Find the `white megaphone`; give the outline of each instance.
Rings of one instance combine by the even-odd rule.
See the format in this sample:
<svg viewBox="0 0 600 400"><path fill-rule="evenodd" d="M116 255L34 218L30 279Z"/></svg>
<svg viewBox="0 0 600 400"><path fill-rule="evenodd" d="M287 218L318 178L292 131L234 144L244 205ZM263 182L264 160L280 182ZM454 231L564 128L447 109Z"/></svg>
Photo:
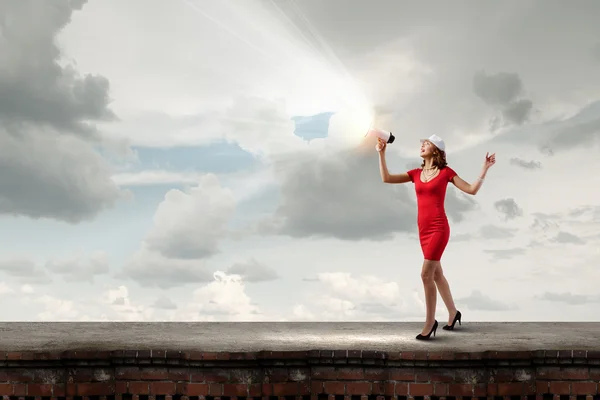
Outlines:
<svg viewBox="0 0 600 400"><path fill-rule="evenodd" d="M395 139L395 136L390 132L389 132L382 130L373 128L369 128L369 129L365 135L365 137L368 136L373 136L381 139L387 143L393 143Z"/></svg>

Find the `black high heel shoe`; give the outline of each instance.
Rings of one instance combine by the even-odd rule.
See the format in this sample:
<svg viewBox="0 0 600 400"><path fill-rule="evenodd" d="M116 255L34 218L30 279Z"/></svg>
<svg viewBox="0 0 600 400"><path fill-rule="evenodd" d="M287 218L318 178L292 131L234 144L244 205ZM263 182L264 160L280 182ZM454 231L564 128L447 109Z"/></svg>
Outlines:
<svg viewBox="0 0 600 400"><path fill-rule="evenodd" d="M429 340L432 333L435 336L437 328L438 328L438 322L439 321L435 320L434 324L430 332L426 335L424 335L420 334L416 336L416 339L421 340Z"/></svg>
<svg viewBox="0 0 600 400"><path fill-rule="evenodd" d="M458 320L459 325L461 325L461 319L462 315L460 311L457 310L457 312L455 316L451 325L446 325L442 328L445 330L453 330L456 323Z"/></svg>

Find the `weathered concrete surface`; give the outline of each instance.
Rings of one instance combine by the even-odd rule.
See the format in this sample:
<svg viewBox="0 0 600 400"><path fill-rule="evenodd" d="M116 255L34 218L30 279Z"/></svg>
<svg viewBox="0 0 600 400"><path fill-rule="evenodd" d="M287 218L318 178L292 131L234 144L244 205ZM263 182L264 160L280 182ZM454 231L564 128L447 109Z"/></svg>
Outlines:
<svg viewBox="0 0 600 400"><path fill-rule="evenodd" d="M382 323L378 322L352 323L282 323L276 322L220 323L59 323L0 323L0 351L55 351L100 349L105 350L135 350L160 349L215 351L266 351L323 350L446 351L468 352L493 350L500 351L570 350L600 350L600 323L467 323L452 333L438 329L436 338L428 342L416 341L415 336L422 327L421 323Z"/></svg>

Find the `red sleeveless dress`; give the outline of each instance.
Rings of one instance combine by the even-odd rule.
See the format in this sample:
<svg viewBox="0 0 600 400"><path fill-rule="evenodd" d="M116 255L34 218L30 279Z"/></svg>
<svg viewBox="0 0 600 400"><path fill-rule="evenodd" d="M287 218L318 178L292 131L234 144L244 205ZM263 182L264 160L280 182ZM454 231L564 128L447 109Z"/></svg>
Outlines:
<svg viewBox="0 0 600 400"><path fill-rule="evenodd" d="M444 206L447 186L453 177L457 175L455 171L446 166L440 170L438 175L428 182L421 181L421 168L411 170L407 172L411 180L414 184L417 198L418 214L418 224L420 243L425 260L440 261L450 236L450 229Z"/></svg>

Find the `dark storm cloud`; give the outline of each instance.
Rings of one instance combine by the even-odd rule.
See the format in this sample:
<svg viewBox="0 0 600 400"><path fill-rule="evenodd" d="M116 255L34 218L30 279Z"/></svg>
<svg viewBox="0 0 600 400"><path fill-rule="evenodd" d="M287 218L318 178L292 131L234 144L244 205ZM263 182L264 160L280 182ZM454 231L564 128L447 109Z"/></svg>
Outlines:
<svg viewBox="0 0 600 400"><path fill-rule="evenodd" d="M56 44L56 36L70 21L73 11L81 8L86 1L50 0L42 2L31 0L8 0L0 3L0 109L0 166L3 172L0 181L0 213L25 215L34 218L50 217L73 223L92 218L101 210L111 206L122 195L110 178L111 171L104 160L94 150L91 144L100 144L101 138L94 126L94 122L114 119L115 115L109 108L108 81L105 77L92 75L80 76L72 66L61 66L61 53Z"/></svg>

